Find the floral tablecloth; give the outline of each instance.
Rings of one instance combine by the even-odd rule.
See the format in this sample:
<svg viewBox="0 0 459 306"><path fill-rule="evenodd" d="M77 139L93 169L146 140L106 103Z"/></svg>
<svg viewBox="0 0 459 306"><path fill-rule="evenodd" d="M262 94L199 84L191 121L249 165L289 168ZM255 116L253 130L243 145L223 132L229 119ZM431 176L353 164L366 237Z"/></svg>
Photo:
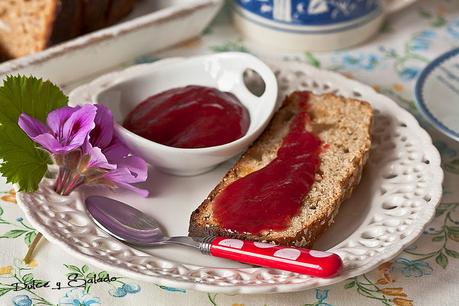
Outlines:
<svg viewBox="0 0 459 306"><path fill-rule="evenodd" d="M362 46L350 50L325 53L314 53L306 52L282 54L263 49L242 40L230 25L228 9L224 10L200 38L164 52L135 59L132 64L152 61L165 57L228 51L240 51L251 52L263 57L280 58L286 61L298 61L339 72L373 86L377 90L393 99L416 116L433 137L435 145L441 151L443 167L445 172L444 195L433 222L427 226L421 238L405 250L395 259L380 266L373 271L332 286L296 293L269 295L239 295L209 294L159 286L110 274L70 257L56 246L46 242L40 244L34 260L26 266L21 259L37 232L24 220L22 212L15 204L15 195L10 185L0 181L0 305L28 306L33 305L184 305L265 305L269 306L284 305L459 305L459 169L459 144L441 135L424 122L416 110L413 99L413 85L421 69L436 56L459 45L459 0L432 0L419 2L403 11L389 17L380 34Z"/></svg>

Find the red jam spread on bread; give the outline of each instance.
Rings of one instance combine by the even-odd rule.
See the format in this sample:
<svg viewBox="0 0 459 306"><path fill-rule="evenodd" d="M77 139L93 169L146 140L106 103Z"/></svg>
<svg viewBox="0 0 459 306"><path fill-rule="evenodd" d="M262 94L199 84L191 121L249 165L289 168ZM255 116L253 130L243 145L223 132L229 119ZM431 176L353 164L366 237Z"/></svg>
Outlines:
<svg viewBox="0 0 459 306"><path fill-rule="evenodd" d="M194 85L170 89L149 97L130 112L124 122L123 126L136 134L158 143L172 147L185 148L202 148L225 144L238 139L245 135L249 127L250 121L248 111L233 94L221 91L215 88Z"/></svg>
<svg viewBox="0 0 459 306"><path fill-rule="evenodd" d="M300 111L295 115L291 121L288 133L284 138L277 153L277 157L262 169L251 173L229 184L215 199L213 205L214 217L223 228L236 232L257 234L266 230L282 231L289 227L292 217L299 214L303 200L310 190L320 165L321 140L315 135L306 130L306 124L309 119L307 112L308 92L297 92L295 97L299 102Z"/></svg>

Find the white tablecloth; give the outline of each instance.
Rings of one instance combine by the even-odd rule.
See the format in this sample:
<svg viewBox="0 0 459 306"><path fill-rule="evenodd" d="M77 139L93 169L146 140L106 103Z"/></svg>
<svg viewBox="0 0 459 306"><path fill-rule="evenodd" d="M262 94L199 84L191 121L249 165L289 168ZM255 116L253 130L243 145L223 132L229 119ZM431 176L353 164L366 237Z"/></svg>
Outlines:
<svg viewBox="0 0 459 306"><path fill-rule="evenodd" d="M441 153L445 172L444 195L433 222L427 226L422 237L392 261L384 264L371 272L332 286L302 292L271 295L238 295L210 294L163 287L117 276L117 282L89 284L83 288L68 288L59 290L47 288L23 288L12 284L28 282L32 279L48 280L53 284L59 281L66 282L68 273L75 272L88 279L96 273L103 276L107 273L70 257L56 246L49 243L41 243L34 261L29 266L20 262L36 232L23 218L22 212L15 204L15 198L10 186L2 181L0 188L0 305L28 306L33 305L182 305L246 305L269 306L302 305L459 305L459 213L459 144L439 134L423 122ZM252 52L263 57L278 58L288 61L299 61L339 72L368 84L384 94L389 96L420 119L413 102L413 84L421 69L436 56L459 45L459 1L455 0L422 1L390 17L379 35L362 46L344 51L316 54L306 52L282 54L256 46L242 40L230 25L227 9L218 17L201 38L162 53L135 59L133 63L149 62L166 56L178 56L235 50Z"/></svg>

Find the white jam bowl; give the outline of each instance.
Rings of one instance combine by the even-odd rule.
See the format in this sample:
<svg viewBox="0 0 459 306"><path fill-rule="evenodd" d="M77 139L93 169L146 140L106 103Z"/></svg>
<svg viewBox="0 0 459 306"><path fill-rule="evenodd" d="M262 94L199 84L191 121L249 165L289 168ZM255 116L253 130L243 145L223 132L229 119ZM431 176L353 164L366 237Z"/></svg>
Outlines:
<svg viewBox="0 0 459 306"><path fill-rule="evenodd" d="M104 75L87 84L78 87L70 93L70 105L77 105L87 103L100 103L110 108L116 122L115 126L121 139L129 146L132 151L160 170L167 173L185 176L196 175L210 170L219 164L239 154L253 142L263 131L276 109L278 88L275 76L268 66L256 57L245 53L230 52L186 58L177 58L161 60L153 63L134 66L121 71ZM226 144L203 148L179 148L167 146L154 142L135 134L121 126L127 114L148 97L171 88L181 87L188 85L197 85L214 87L220 90L233 93L248 110L250 117L250 124L247 133L241 138ZM264 92L259 96L253 95L245 85L243 75L248 69L257 73L264 82ZM223 117L221 124L226 124Z"/></svg>

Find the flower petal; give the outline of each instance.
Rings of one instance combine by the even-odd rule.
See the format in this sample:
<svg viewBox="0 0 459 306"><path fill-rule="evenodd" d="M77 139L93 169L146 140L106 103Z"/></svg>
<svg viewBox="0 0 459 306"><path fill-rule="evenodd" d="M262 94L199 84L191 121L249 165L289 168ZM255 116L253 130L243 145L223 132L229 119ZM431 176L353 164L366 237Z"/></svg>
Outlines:
<svg viewBox="0 0 459 306"><path fill-rule="evenodd" d="M95 106L97 110L94 122L95 122L95 127L90 133L90 141L93 146L103 149L110 145L113 137L113 118L111 110L103 105L97 104Z"/></svg>
<svg viewBox="0 0 459 306"><path fill-rule="evenodd" d="M66 106L54 110L48 114L47 119L47 124L53 132L57 137L62 137L62 131L64 124L75 111L81 108L80 106L72 107Z"/></svg>
<svg viewBox="0 0 459 306"><path fill-rule="evenodd" d="M120 168L124 168L128 170L131 174L131 178L125 182L131 183L142 182L143 182L147 179L148 173L148 167L146 163L142 158L135 156L128 156L118 161L118 169Z"/></svg>
<svg viewBox="0 0 459 306"><path fill-rule="evenodd" d="M87 141L86 140L83 146L83 154L88 156L89 158L88 164L86 165L87 169L94 168L98 168L110 170L118 168L117 167L117 166L109 163L106 158L101 149L97 147L94 147Z"/></svg>
<svg viewBox="0 0 459 306"><path fill-rule="evenodd" d="M115 183L119 186L132 191L136 193L145 198L148 197L149 193L149 191L145 189L142 189L126 183L120 182Z"/></svg>
<svg viewBox="0 0 459 306"><path fill-rule="evenodd" d="M44 133L46 134L41 134L35 137L32 137L32 140L39 144L45 149L51 153L54 154L59 154L68 152L73 150L77 147L79 146L75 145L67 146L62 146L62 144L52 135L48 133Z"/></svg>
<svg viewBox="0 0 459 306"><path fill-rule="evenodd" d="M120 140L118 136L115 135L114 134L109 146L103 148L103 152L109 162L116 163L121 159L129 155L130 152L127 146Z"/></svg>
<svg viewBox="0 0 459 306"><path fill-rule="evenodd" d="M117 185L133 191L139 194L144 197L147 197L149 193L148 190L142 189L136 187L131 185L130 183L137 182L141 182L127 169L129 168L119 168L112 171L111 171L104 175L104 178L110 181L111 181Z"/></svg>
<svg viewBox="0 0 459 306"><path fill-rule="evenodd" d="M25 133L31 138L35 137L41 134L47 133L51 132L50 131L48 127L38 120L24 113L23 113L19 115L18 124Z"/></svg>
<svg viewBox="0 0 459 306"><path fill-rule="evenodd" d="M66 121L63 126L62 132L62 136L59 140L67 145L73 145L80 146L83 144L89 133L95 126L94 121L97 109L94 105L84 105L74 111Z"/></svg>

